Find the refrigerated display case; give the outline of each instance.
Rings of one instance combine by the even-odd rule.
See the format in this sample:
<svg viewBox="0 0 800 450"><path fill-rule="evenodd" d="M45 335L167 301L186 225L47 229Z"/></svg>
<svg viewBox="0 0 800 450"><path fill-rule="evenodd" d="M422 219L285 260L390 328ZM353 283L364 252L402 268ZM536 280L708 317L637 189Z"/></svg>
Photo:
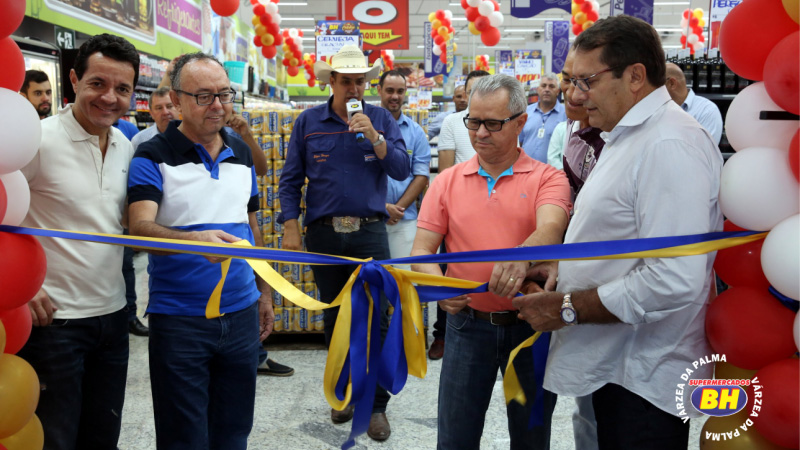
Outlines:
<svg viewBox="0 0 800 450"><path fill-rule="evenodd" d="M59 48L53 44L35 39L15 36L11 36L20 48L24 57L26 70L39 70L44 72L48 75L52 89L52 114L55 114L60 108L64 106L61 73L61 52Z"/></svg>

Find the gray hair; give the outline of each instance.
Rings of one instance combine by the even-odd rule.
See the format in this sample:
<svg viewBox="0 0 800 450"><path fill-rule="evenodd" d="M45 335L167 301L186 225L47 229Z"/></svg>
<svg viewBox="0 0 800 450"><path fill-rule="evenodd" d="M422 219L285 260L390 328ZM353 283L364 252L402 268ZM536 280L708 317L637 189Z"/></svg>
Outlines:
<svg viewBox="0 0 800 450"><path fill-rule="evenodd" d="M508 111L513 115L525 111L527 107L527 101L525 93L520 82L515 78L511 76L502 74L493 75L481 77L475 80L472 86L470 96L470 104L472 99L476 94L482 96L492 95L501 88L508 93L509 100L507 106Z"/></svg>
<svg viewBox="0 0 800 450"><path fill-rule="evenodd" d="M221 62L213 56L200 52L191 53L180 56L176 62L172 73L170 79L171 86L173 90L180 90L181 86L180 83L181 73L185 65L195 61L211 61L215 62L224 68Z"/></svg>
<svg viewBox="0 0 800 450"><path fill-rule="evenodd" d="M171 89L167 86L166 86L159 88L151 93L148 102L149 105L152 105L153 99L156 97L161 97L168 96Z"/></svg>
<svg viewBox="0 0 800 450"><path fill-rule="evenodd" d="M542 81L546 79L555 81L558 84L560 82L559 78L557 74L553 72L549 72L551 73L547 73L541 77Z"/></svg>

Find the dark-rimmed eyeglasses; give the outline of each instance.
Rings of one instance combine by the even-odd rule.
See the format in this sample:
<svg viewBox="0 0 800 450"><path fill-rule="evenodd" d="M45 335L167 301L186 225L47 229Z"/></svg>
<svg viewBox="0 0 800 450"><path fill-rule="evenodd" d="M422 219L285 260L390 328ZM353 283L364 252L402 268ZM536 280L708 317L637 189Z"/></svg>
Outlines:
<svg viewBox="0 0 800 450"><path fill-rule="evenodd" d="M497 132L502 129L503 125L525 113L522 111L502 120L494 119L487 119L483 120L471 118L467 115L463 120L465 126L468 130L479 131L481 124L485 127L487 131L493 132Z"/></svg>
<svg viewBox="0 0 800 450"><path fill-rule="evenodd" d="M578 87L582 91L587 93L590 89L590 81L594 78L602 74L616 69L616 67L610 67L606 69L598 72L585 78L572 78L569 80L574 86Z"/></svg>
<svg viewBox="0 0 800 450"><path fill-rule="evenodd" d="M232 90L220 93L205 93L195 94L188 92L180 90L176 90L176 92L188 95L194 97L196 101L199 106L205 106L210 105L214 102L215 98L219 98L220 103L223 104L233 103L236 97L236 91Z"/></svg>

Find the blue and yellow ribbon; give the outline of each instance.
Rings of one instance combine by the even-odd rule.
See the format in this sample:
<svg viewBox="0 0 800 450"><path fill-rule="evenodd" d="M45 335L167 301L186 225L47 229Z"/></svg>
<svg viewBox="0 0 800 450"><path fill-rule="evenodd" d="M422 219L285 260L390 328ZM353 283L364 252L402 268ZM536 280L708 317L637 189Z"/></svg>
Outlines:
<svg viewBox="0 0 800 450"><path fill-rule="evenodd" d="M256 273L276 291L293 303L308 310L320 310L333 307L340 307L325 367L324 390L327 401L334 408L340 410L352 403L356 407L350 436L342 448L353 447L355 437L367 431L376 382L394 394L401 392L409 374L423 379L427 370L422 315L420 304L488 290L487 284L395 269L391 264L457 263L478 262L663 258L698 255L763 239L767 233L747 232L720 232L682 236L567 244L429 255L378 261L302 252L251 247L245 240L232 245L190 241L7 226L0 226L0 231L44 237L72 239L153 250L246 259ZM359 264L342 290L331 304L322 303L306 295L276 272L267 261L306 264ZM520 351L532 345L542 334L537 332L511 352L504 379L505 399L525 404L526 400L513 365L513 360ZM384 295L395 311L384 342L380 344L380 296ZM218 317L221 291L230 259L221 265L221 280L207 303L206 317ZM543 369L543 362L535 360L535 364Z"/></svg>

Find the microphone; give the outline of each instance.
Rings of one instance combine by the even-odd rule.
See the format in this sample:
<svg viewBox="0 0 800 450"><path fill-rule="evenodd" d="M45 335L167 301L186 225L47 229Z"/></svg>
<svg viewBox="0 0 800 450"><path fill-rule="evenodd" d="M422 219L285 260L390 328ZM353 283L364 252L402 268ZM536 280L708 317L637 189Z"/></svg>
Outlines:
<svg viewBox="0 0 800 450"><path fill-rule="evenodd" d="M350 99L347 103L348 122L356 113L363 113L363 110L361 102L355 99ZM365 138L364 134L360 132L356 133L356 138L358 142L363 142Z"/></svg>

